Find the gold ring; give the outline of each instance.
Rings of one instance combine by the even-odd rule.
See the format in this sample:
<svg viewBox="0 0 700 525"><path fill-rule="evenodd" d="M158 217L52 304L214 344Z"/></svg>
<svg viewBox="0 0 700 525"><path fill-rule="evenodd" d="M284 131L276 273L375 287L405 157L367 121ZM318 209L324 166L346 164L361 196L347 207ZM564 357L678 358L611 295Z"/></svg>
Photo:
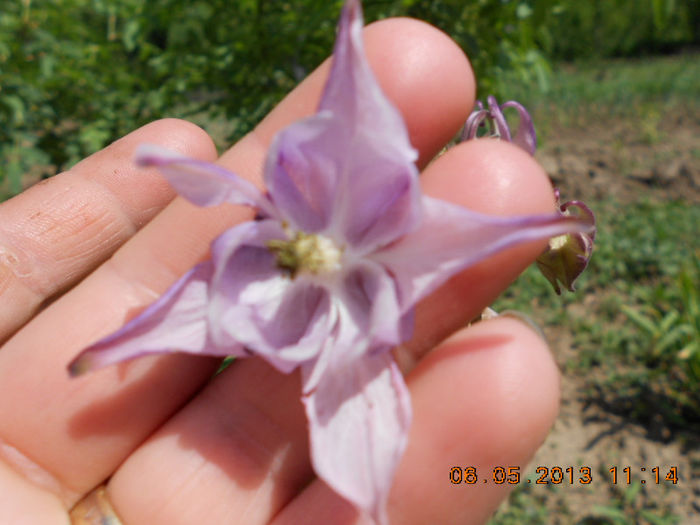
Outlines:
<svg viewBox="0 0 700 525"><path fill-rule="evenodd" d="M74 506L70 512L71 525L123 525L111 504L107 496L105 485L102 484L89 493Z"/></svg>

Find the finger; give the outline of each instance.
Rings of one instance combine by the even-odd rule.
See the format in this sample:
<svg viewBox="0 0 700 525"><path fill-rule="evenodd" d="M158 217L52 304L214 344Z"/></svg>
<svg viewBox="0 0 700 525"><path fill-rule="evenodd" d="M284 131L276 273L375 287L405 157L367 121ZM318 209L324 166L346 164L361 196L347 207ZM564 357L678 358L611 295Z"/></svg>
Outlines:
<svg viewBox="0 0 700 525"><path fill-rule="evenodd" d="M455 134L464 123L474 104L475 84L471 67L463 53L450 38L429 25L415 20L398 18L385 20L371 24L365 30L365 51L383 90L401 112L409 132L410 143L419 151L418 167L423 168L436 155ZM274 111L264 119L256 129L255 136L263 143L269 143L276 131L315 111L329 71L330 59L320 65L318 73L310 76L302 83L299 89L290 94L282 111ZM313 93L312 97L306 96L306 92Z"/></svg>
<svg viewBox="0 0 700 525"><path fill-rule="evenodd" d="M546 345L531 329L511 318L498 318L471 326L447 340L416 366L406 379L411 392L414 417L407 450L397 473L388 504L390 522L407 525L431 523L467 525L484 523L514 485L493 483L493 467L518 467L524 483L526 466L544 439L558 412L559 386L558 370ZM274 525L335 523L341 525L365 523L348 503L334 493L318 479L310 485L275 518ZM462 469L462 484L451 484L449 474L452 468L473 467L478 477L478 483L466 484Z"/></svg>
<svg viewBox="0 0 700 525"><path fill-rule="evenodd" d="M60 499L55 495L43 490L24 478L19 474L9 467L0 463L0 523L6 524L49 525L64 525L66 521L66 512Z"/></svg>
<svg viewBox="0 0 700 525"><path fill-rule="evenodd" d="M108 484L108 494L118 514L130 525L185 525L198 522L264 524L295 495L298 490L313 479L308 453L307 425L300 399L300 383L298 374L282 375L259 359L248 359L230 367L216 379L121 465Z"/></svg>
<svg viewBox="0 0 700 525"><path fill-rule="evenodd" d="M0 429L0 436L53 475L64 492L62 496L68 504L108 476L125 457L201 386L213 369L206 359L189 356L171 356L141 359L136 362L96 372L76 380L68 380L64 366L85 346L119 327L134 311L147 305L207 253L210 240L228 226L250 215L235 208L197 209L178 198L127 243L110 260L69 293L43 311L9 341L0 353L0 420L14 422ZM429 101L433 107L425 126L445 137L453 134L466 117L471 101L464 99L474 92L471 70L461 51L443 34L417 21L386 21L371 28L367 46L382 85L394 96L398 107L413 108L426 104L425 96L440 92L440 98ZM242 140L221 159L227 167L252 179L258 179L271 127L284 124L316 105L318 91L312 87L321 84L328 70L325 65L306 82L275 110L259 131ZM424 157L430 157L433 143L416 131L423 123L412 118L408 121ZM419 70L427 80L416 86L403 82L406 77L417 73L397 70L399 64ZM415 56L410 64L397 58L405 53ZM404 31L397 31L395 24L400 24Z"/></svg>
<svg viewBox="0 0 700 525"><path fill-rule="evenodd" d="M157 433L118 470L109 485L109 492L119 512L131 524L188 523L179 516L197 516L205 521L220 522L233 515L245 515L247 524L265 523L314 477L308 459L306 420L298 401L300 395L297 377L279 374L257 360L251 359L237 362L202 392L201 397L186 407ZM533 160L519 149L500 142L482 140L450 151L424 173L424 186L431 195L473 205L481 211L494 213L551 211L553 207L552 192L544 174ZM407 345L417 356L425 353L438 336L451 327L453 331L462 323L466 313L481 311L497 288L506 286L513 276L532 260L539 248L531 246L509 251L506 257L493 258L492 263L476 269L480 278L493 280L494 284L474 293L466 285L438 290L426 306L411 342ZM470 280L469 269L460 279ZM263 443L258 450L249 443Z"/></svg>
<svg viewBox="0 0 700 525"><path fill-rule="evenodd" d="M553 213L555 204L553 191L549 178L540 165L527 153L512 144L492 139L481 139L460 144L439 158L425 170L422 179L423 190L431 196L459 204L470 209L492 215L517 215ZM497 254L455 276L417 306L415 322L415 336L394 353L406 372L426 352L454 331L479 315L543 250L547 240L517 245Z"/></svg>
<svg viewBox="0 0 700 525"><path fill-rule="evenodd" d="M142 142L154 142L199 159L212 160L216 158L216 151L210 138L201 129L187 122L169 119L147 125L121 139L76 165L68 171L34 186L23 193L0 205L0 342L5 340L34 314L43 302L74 284L102 262L167 204L174 196L174 192L155 170L138 170L131 160L135 147Z"/></svg>

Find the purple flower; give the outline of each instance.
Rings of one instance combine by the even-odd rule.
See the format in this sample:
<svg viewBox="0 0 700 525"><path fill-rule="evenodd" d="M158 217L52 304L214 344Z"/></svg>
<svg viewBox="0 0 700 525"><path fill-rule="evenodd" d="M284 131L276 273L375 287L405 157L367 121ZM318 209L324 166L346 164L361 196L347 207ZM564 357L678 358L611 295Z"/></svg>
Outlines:
<svg viewBox="0 0 700 525"><path fill-rule="evenodd" d="M567 202L560 206L559 190L555 189L556 202L562 216L570 216L570 209L579 209L580 219L591 225L588 232L573 232L551 238L547 250L536 259L538 269L549 281L557 294L561 294L560 281L568 291L575 292L574 283L587 266L593 251L595 235L595 217L591 209L582 202L577 200ZM488 123L491 136L514 143L532 155L536 152L536 134L530 115L522 105L515 101L509 101L499 106L495 97L488 96L488 109L484 109L483 104L477 100L477 108L468 118L461 136L462 142L476 138L480 127ZM519 114L519 125L516 133L513 137L502 110L511 107L516 108Z"/></svg>
<svg viewBox="0 0 700 525"><path fill-rule="evenodd" d="M477 109L469 116L461 136L461 142L476 138L479 128L488 123L490 135L514 143L532 155L535 153L537 143L535 130L530 116L526 109L519 103L515 101L509 101L499 106L495 97L491 95L487 97L488 109L484 108L481 101L477 101ZM510 129L504 115L503 110L511 107L517 109L519 116L519 124L515 136L511 134Z"/></svg>
<svg viewBox="0 0 700 525"><path fill-rule="evenodd" d="M571 216L570 209L578 209L581 220L588 222L592 226L588 232L574 232L551 238L547 250L537 258L536 263L541 273L549 280L557 294L561 294L559 282L569 291L575 291L574 283L587 266L593 251L595 235L595 217L590 208L580 201L575 200L559 205L560 199L558 188L555 192L556 201L562 216Z"/></svg>
<svg viewBox="0 0 700 525"><path fill-rule="evenodd" d="M341 19L331 73L317 113L282 130L271 146L264 169L267 193L224 169L153 147L142 147L136 156L140 165L157 166L180 194L201 207L227 202L255 207L257 219L231 228L212 243L212 259L196 266L151 306L112 335L85 349L69 366L72 375L146 354L178 351L219 356L260 356L282 373L301 368L304 403L309 424L312 464L319 478L379 523L386 523L386 499L406 442L412 413L408 390L389 350L411 336L414 305L457 272L515 243L588 230L586 222L557 214L511 218L489 217L421 194L412 146L401 115L382 93L363 54L361 8L358 0L347 0Z"/></svg>

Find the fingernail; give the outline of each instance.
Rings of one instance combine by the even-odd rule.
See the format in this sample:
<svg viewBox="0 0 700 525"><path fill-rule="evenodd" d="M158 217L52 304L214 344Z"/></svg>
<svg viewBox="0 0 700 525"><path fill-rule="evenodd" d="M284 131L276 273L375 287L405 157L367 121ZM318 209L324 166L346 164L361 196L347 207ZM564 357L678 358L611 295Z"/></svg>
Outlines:
<svg viewBox="0 0 700 525"><path fill-rule="evenodd" d="M497 315L500 317L510 317L520 321L528 325L545 343L547 339L543 331L539 325L530 317L524 313L516 310L506 310Z"/></svg>

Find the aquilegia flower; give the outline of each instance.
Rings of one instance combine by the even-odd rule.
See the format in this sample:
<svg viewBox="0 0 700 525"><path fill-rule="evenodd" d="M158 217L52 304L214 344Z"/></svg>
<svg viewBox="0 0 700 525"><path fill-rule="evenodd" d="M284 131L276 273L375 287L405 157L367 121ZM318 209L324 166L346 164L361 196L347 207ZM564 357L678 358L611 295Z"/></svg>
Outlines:
<svg viewBox="0 0 700 525"><path fill-rule="evenodd" d="M596 229L595 217L591 209L581 201L575 200L560 204L560 191L555 189L555 197L559 211L564 216L572 215L570 209L578 209L580 219L590 225L589 231L572 232L551 238L547 248L536 260L537 267L552 285L557 294L561 294L560 281L568 291L575 292L574 283L586 268L592 255ZM528 111L519 102L511 101L499 105L494 95L487 98L488 109L485 109L481 101L477 101L477 107L471 114L466 122L460 138L462 142L477 138L480 128L488 126L488 136L512 142L534 156L537 143L535 129ZM517 132L513 135L503 113L506 108L514 108L518 111L519 122Z"/></svg>
<svg viewBox="0 0 700 525"><path fill-rule="evenodd" d="M581 201L575 200L560 204L560 191L555 188L555 197L560 213L565 216L571 215L571 209L577 209L579 217L591 225L591 229L586 232L574 232L554 237L549 240L548 247L535 261L540 272L549 280L557 294L561 294L560 282L568 291L575 292L574 283L586 268L592 255L596 231L595 226L595 217L591 209Z"/></svg>
<svg viewBox="0 0 700 525"><path fill-rule="evenodd" d="M495 97L491 95L487 97L488 110L484 108L481 101L477 101L477 107L468 118L460 138L464 141L476 138L481 127L488 125L490 136L497 137L517 145L533 156L535 152L537 143L535 130L530 116L526 109L519 103L515 101L509 101L499 106ZM518 111L519 123L517 132L513 135L502 111L508 108L513 108Z"/></svg>
<svg viewBox="0 0 700 525"><path fill-rule="evenodd" d="M301 369L304 403L309 426L312 464L319 478L379 523L386 523L386 500L396 468L405 447L411 416L409 392L389 349L411 337L414 305L457 272L513 244L587 229L585 222L558 214L512 218L492 218L420 194L415 158L402 117L383 94L363 54L361 8L358 0L348 0L341 17L332 69L317 113L282 130L271 146L263 172L267 192L217 166L197 161L154 147L142 147L136 156L140 165L158 167L179 193L200 207L227 202L256 208L256 220L230 228L212 243L211 260L199 264L172 286L162 297L117 332L85 349L70 365L72 375L146 354L178 351L219 356L260 356L283 373Z"/></svg>

